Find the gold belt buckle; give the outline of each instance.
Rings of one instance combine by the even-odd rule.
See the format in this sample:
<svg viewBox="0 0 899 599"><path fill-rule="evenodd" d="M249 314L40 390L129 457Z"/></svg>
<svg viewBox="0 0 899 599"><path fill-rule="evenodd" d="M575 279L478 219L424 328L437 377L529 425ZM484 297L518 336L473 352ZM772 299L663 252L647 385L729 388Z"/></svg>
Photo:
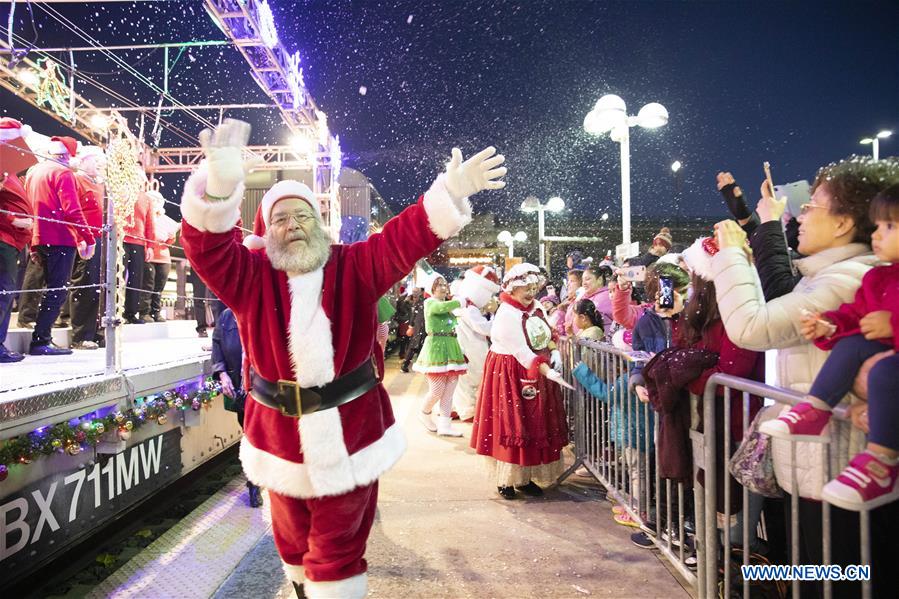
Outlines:
<svg viewBox="0 0 899 599"><path fill-rule="evenodd" d="M303 414L302 410L301 389L298 383L294 381L281 379L277 382L279 395L280 393L281 395L285 388L292 388L293 392L293 396L296 406L296 415L288 413L283 405L278 405L282 415L291 417L300 418Z"/></svg>

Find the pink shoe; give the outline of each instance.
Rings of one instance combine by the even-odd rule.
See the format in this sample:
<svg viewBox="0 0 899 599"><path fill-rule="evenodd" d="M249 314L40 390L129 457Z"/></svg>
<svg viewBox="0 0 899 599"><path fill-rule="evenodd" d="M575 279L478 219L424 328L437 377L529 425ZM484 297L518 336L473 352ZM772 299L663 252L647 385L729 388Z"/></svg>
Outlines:
<svg viewBox="0 0 899 599"><path fill-rule="evenodd" d="M822 498L832 504L847 510L856 511L875 508L899 499L899 487L896 482L899 478L899 465L890 465L886 464L869 452L865 451L856 455L838 476L823 487Z"/></svg>
<svg viewBox="0 0 899 599"><path fill-rule="evenodd" d="M832 411L815 408L810 402L801 402L778 418L762 423L759 428L759 432L778 438L793 440L815 441L824 443L829 442L829 438L821 435L832 415Z"/></svg>

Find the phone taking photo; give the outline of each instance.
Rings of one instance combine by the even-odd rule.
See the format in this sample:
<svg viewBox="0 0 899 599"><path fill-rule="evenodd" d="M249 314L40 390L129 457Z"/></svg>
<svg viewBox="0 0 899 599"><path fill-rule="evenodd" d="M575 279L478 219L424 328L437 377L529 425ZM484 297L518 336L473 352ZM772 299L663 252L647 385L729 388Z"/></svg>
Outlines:
<svg viewBox="0 0 899 599"><path fill-rule="evenodd" d="M659 277L659 285L660 287L658 305L660 309L671 309L675 307L674 294L674 287L673 278L666 276Z"/></svg>
<svg viewBox="0 0 899 599"><path fill-rule="evenodd" d="M644 282L646 275L646 267L642 265L634 266L621 269L621 277L625 280L632 282Z"/></svg>

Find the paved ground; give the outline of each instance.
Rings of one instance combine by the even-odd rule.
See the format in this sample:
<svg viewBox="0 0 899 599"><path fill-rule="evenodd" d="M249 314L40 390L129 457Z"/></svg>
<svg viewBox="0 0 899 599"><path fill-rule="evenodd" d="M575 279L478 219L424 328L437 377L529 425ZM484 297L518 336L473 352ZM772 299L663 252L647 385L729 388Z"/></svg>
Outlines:
<svg viewBox="0 0 899 599"><path fill-rule="evenodd" d="M636 548L628 540L632 530L617 525L611 520L610 505L601 499L595 488L570 484L549 491L544 499L507 501L498 497L482 473L480 461L468 448L469 425L463 425L467 436L461 439L438 438L426 432L414 418L417 401L427 389L423 376L401 373L393 366L387 378L397 417L405 426L410 449L401 461L382 481L378 516L368 546L370 596L387 598L442 597L663 597L670 599L689 596L654 552ZM199 509L206 512L159 542L167 546L146 548L156 558L128 565L104 585L105 596L133 596L137 580L153 582L140 596L291 598L294 592L283 576L270 533L267 511L245 508L245 490L237 480ZM200 544L216 555L213 561L199 555ZM231 525L240 529L235 536L217 529Z"/></svg>

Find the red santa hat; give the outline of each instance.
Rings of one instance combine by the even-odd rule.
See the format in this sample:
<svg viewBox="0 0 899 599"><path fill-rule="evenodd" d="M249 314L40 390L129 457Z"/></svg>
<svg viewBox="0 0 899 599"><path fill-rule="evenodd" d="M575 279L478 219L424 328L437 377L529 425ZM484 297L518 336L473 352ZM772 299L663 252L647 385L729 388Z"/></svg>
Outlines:
<svg viewBox="0 0 899 599"><path fill-rule="evenodd" d="M506 292L510 292L516 287L539 283L540 277L540 273L539 268L532 264L526 263L521 263L513 266L504 276L502 290Z"/></svg>
<svg viewBox="0 0 899 599"><path fill-rule="evenodd" d="M716 240L711 237L700 237L693 244L684 251L681 255L690 270L704 280L709 281L713 280L712 258L719 250Z"/></svg>
<svg viewBox="0 0 899 599"><path fill-rule="evenodd" d="M10 141L21 138L30 134L32 129L28 126L23 126L22 123L14 119L7 117L2 117L0 120L0 141Z"/></svg>
<svg viewBox="0 0 899 599"><path fill-rule="evenodd" d="M77 153L78 143L74 138L67 136L53 136L47 149L48 153L55 155L66 154L70 157L74 157Z"/></svg>
<svg viewBox="0 0 899 599"><path fill-rule="evenodd" d="M321 220L320 208L313 192L308 186L300 182L293 180L284 180L277 183L269 189L263 197L260 207L262 212L262 216L266 229L270 224L270 218L273 207L279 200L290 198L297 198L302 200L309 204L317 218Z"/></svg>

